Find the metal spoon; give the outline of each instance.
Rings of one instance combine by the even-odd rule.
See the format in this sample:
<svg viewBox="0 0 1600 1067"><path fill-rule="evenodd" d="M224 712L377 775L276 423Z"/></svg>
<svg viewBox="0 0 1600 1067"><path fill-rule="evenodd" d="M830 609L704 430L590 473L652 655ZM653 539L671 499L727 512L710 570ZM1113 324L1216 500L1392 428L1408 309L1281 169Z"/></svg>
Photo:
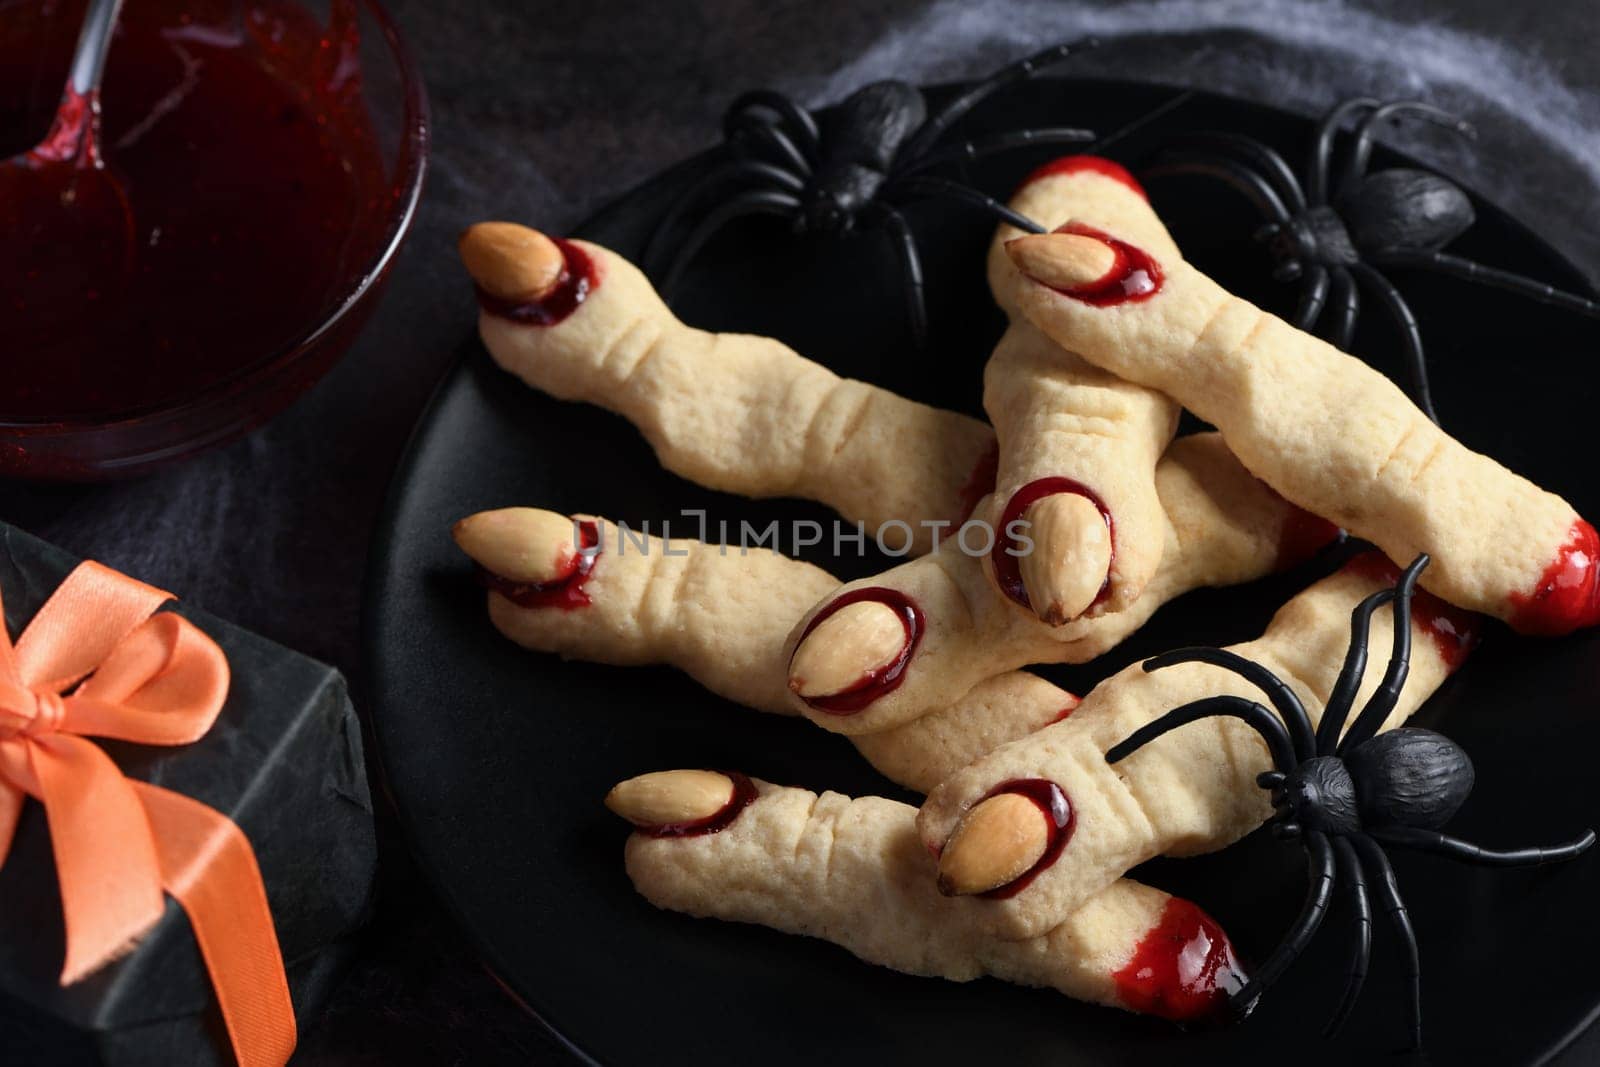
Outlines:
<svg viewBox="0 0 1600 1067"><path fill-rule="evenodd" d="M0 236L15 270L20 271L19 288L7 295L27 310L28 332L47 329L71 315L89 313L119 292L132 260L134 221L127 193L102 158L100 147L100 84L121 0L91 0L77 41L69 76L50 130L36 147L0 163Z"/></svg>

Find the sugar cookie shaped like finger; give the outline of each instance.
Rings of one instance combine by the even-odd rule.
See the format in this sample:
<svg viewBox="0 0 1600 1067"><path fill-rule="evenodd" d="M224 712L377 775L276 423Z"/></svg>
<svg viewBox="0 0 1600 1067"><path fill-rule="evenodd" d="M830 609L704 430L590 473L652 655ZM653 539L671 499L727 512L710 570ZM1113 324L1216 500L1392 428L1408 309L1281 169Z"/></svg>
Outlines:
<svg viewBox="0 0 1600 1067"><path fill-rule="evenodd" d="M923 844L940 854L941 877L947 892L988 893L986 930L1003 937L1033 936L1050 929L1127 870L1157 855L1185 855L1222 848L1258 827L1273 811L1256 778L1273 767L1261 734L1234 718L1207 718L1167 733L1113 766L1106 754L1142 727L1175 708L1206 698L1231 695L1269 704L1269 695L1230 670L1203 662L1184 662L1148 672L1138 663L1099 684L1067 719L1000 748L958 772L931 793L918 816ZM1262 637L1230 649L1283 679L1317 723L1346 662L1354 615L1364 599L1391 586L1398 573L1381 555L1372 552L1306 589L1280 608ZM1459 664L1475 642L1477 617L1420 592L1411 603L1409 675L1394 702L1376 705L1385 730L1405 721ZM1381 686L1394 634L1390 607L1369 607L1372 657L1360 670L1355 706L1362 707ZM1020 785L1055 790L1071 812L1068 831L1048 838L1038 808L1025 808L1007 799ZM1014 874L1020 860L1001 865L985 859L990 839L1022 836L1044 842L1025 855L1021 879Z"/></svg>
<svg viewBox="0 0 1600 1067"><path fill-rule="evenodd" d="M494 361L529 384L561 399L591 403L623 416L642 433L665 468L706 487L754 497L789 496L817 500L875 532L889 522L910 526L912 552L925 552L932 542L930 523L960 522L993 482L993 431L976 419L910 401L885 390L839 376L768 337L704 332L679 322L636 266L602 247L581 241L561 241L511 223L479 223L461 237L460 252L481 293L480 333Z"/></svg>
<svg viewBox="0 0 1600 1067"><path fill-rule="evenodd" d="M1002 223L988 251L988 274L991 291L1013 321L991 356L984 373L984 405L1000 442L996 492L986 517L1002 534L1019 521L1028 525L1035 551L1020 560L1005 551L1015 540L1005 535L990 557L994 580L1002 593L1054 626L1081 615L1121 611L1134 602L1157 571L1164 546L1162 510L1154 485L1154 468L1175 432L1180 408L1162 393L1115 377L1065 350L1026 322L1019 308L1020 295L1032 283L1013 265L1004 245L1023 231ZM1149 246L1175 256L1178 251L1136 181L1118 164L1093 156L1067 156L1041 168L1022 183L1008 206L1049 229L1076 220L1138 234ZM1085 257L1074 283L1088 286L1120 270L1117 253L1102 243L1084 237L1094 256Z"/></svg>
<svg viewBox="0 0 1600 1067"><path fill-rule="evenodd" d="M1013 323L995 349L985 370L985 402L1000 443L996 490L985 513L998 537L989 558L992 580L1003 594L1050 625L1061 626L1076 618L1124 611L1141 595L1159 567L1165 544L1165 521L1155 483L1155 467L1177 424L1178 408L1159 394L1123 381L1064 351L1030 324ZM1034 548L1024 556L1011 554L1025 528Z"/></svg>
<svg viewBox="0 0 1600 1067"><path fill-rule="evenodd" d="M990 546L950 537L932 554L834 591L801 618L791 634L788 679L794 708L825 729L855 736L896 728L949 703L995 673L1034 663L1089 661L1139 628L1160 605L1196 587L1242 583L1298 561L1337 535L1337 530L1290 505L1239 466L1214 433L1176 440L1156 470L1156 486L1163 508L1164 562L1138 601L1120 613L1078 619L1066 626L1050 627L998 597L983 570Z"/></svg>
<svg viewBox="0 0 1600 1067"><path fill-rule="evenodd" d="M1144 252L1146 285L1122 299L1109 301L1054 281L1085 255L1081 239L1049 234L1018 238L1005 246L1011 259L1033 282L1020 293L1019 306L1028 319L1059 343L1116 375L1165 392L1217 427L1244 465L1290 500L1379 545L1391 558L1410 559L1425 551L1432 559L1422 585L1455 605L1501 618L1523 633L1557 635L1600 622L1600 538L1568 503L1461 444L1430 422L1392 382L1366 364L1230 294L1177 256Z"/></svg>
<svg viewBox="0 0 1600 1067"><path fill-rule="evenodd" d="M778 654L792 621L840 583L821 568L762 549L743 550L684 539L668 539L630 530L597 516L569 516L534 508L508 508L477 513L458 522L452 532L459 547L476 563L487 586L490 621L506 636L524 647L586 661L622 665L670 664L715 693L756 710L792 715L787 697L785 664Z"/></svg>
<svg viewBox="0 0 1600 1067"><path fill-rule="evenodd" d="M913 807L877 797L857 798L779 786L733 774L692 770L657 772L621 783L606 797L607 806L637 827L625 846L626 869L637 890L655 906L695 916L756 924L831 941L867 961L911 974L966 981L987 975L1023 985L1050 988L1084 1001L1182 1020L1200 1019L1219 1011L1244 978L1224 931L1195 905L1129 879L1115 881L1063 922L1036 938L1010 941L984 936L973 921L981 902L944 897L932 887L933 862L917 838Z"/></svg>

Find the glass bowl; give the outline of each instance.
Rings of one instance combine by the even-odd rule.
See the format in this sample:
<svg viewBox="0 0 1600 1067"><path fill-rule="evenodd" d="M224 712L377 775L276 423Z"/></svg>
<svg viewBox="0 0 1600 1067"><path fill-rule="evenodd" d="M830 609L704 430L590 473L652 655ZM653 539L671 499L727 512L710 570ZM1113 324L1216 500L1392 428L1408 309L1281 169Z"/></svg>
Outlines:
<svg viewBox="0 0 1600 1067"><path fill-rule="evenodd" d="M395 256L411 224L423 184L429 140L428 109L423 80L391 17L373 0L272 0L276 10L291 9L327 28L337 24L344 57L358 68L340 72L359 79L358 89L381 160L374 195L363 201L359 247L347 244L339 253L346 260L317 313L287 324L290 341L264 344L261 354L245 353L228 375L152 403L95 416L16 416L0 408L0 477L61 481L90 481L127 476L231 440L273 417L326 373L351 344L375 306ZM25 79L29 94L57 93L84 5L43 0L0 0L0 18L9 24L3 32L34 34L36 67ZM260 14L250 1L196 0L163 3L146 0L123 11L139 8L141 17L171 19L184 26L237 25ZM115 43L106 84L107 99L115 90ZM19 101L0 101L16 117ZM6 359L27 359L27 352L11 351Z"/></svg>

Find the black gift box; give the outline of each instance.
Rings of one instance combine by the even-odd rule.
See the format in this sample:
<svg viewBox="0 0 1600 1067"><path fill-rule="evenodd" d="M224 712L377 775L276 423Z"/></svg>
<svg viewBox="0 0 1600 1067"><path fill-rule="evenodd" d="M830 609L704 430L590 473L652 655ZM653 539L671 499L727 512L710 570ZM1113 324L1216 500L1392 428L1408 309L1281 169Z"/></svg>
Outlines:
<svg viewBox="0 0 1600 1067"><path fill-rule="evenodd" d="M128 777L160 785L205 803L238 824L255 851L282 951L297 1019L303 1029L334 984L349 938L367 913L376 871L376 842L359 729L342 676L331 668L178 602L168 604L214 639L226 655L233 676L226 704L208 734L190 746L158 747L95 739ZM58 985L65 945L60 901L45 813L32 798L26 803L9 857L0 872L0 1064L217 1065L234 1063L218 1009L185 913L170 897L161 919L133 952L68 988ZM14 639L78 561L42 541L0 524L0 587L8 630Z"/></svg>

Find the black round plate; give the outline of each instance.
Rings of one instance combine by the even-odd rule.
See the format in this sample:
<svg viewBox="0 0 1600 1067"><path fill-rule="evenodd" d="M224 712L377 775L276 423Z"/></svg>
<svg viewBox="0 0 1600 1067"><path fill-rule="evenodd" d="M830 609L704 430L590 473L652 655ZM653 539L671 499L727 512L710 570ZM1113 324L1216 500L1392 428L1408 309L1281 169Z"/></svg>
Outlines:
<svg viewBox="0 0 1600 1067"><path fill-rule="evenodd" d="M1341 989L1352 916L1337 904L1312 949L1244 1025L1201 1033L988 980L964 985L891 973L818 941L658 911L633 893L620 863L626 830L599 805L611 784L642 771L680 766L730 766L782 783L897 796L841 739L793 720L750 713L710 696L674 671L573 664L513 647L488 625L481 593L448 535L451 522L479 509L527 504L696 531L681 509L704 508L710 520L829 519L819 507L793 502L754 502L702 490L661 471L643 440L620 418L539 395L494 368L474 339L417 431L373 553L367 623L377 738L394 799L420 861L495 973L576 1049L605 1064L680 1062L1010 1064L1337 1062L1398 1047L1405 1033L1404 963L1381 917L1368 987L1345 1033L1331 1042L1317 1036ZM711 243L687 278L677 308L694 325L775 335L834 369L943 406L978 412L982 364L1001 326L981 276L988 220L945 202L910 210L928 273L933 345L919 356L906 344L898 265L887 242L873 231L843 239L796 238L777 220L750 220ZM1555 870L1492 872L1404 854L1395 861L1421 944L1429 1063L1534 1062L1571 1039L1600 1003L1599 861L1593 854ZM1411 274L1399 279L1424 328L1443 422L1464 441L1564 495L1591 516L1600 513L1600 482L1593 465L1594 325L1458 282ZM1478 789L1450 829L1467 838L1504 847L1556 840L1600 822L1600 792L1590 783L1600 740L1600 633L1538 643L1498 630L1423 713L1477 760ZM1299 852L1258 834L1212 857L1149 864L1138 876L1196 899L1223 922L1246 957L1263 958L1289 924L1304 890ZM1224 187L1174 177L1150 189L1190 258L1239 293L1286 314L1295 289L1270 281L1249 208ZM1283 579L1183 598L1103 661L1054 674L1079 693L1135 658L1182 643L1220 644L1254 635L1285 596L1317 575L1315 566ZM1172 89L1052 79L1017 88L974 115L963 135L1044 122L1111 129L1173 97ZM1214 128L1250 133L1300 160L1312 130L1306 119L1200 94L1112 152L1133 159L1164 133ZM1502 213L1482 204L1480 222L1456 247L1465 255L1580 288L1579 274ZM584 226L580 234L635 258L674 191L706 164L700 158L646 185ZM1376 307L1364 317L1355 348L1386 372L1399 367L1392 331ZM1039 158L1010 158L969 177L1003 196ZM848 578L882 569L885 559L812 557Z"/></svg>

